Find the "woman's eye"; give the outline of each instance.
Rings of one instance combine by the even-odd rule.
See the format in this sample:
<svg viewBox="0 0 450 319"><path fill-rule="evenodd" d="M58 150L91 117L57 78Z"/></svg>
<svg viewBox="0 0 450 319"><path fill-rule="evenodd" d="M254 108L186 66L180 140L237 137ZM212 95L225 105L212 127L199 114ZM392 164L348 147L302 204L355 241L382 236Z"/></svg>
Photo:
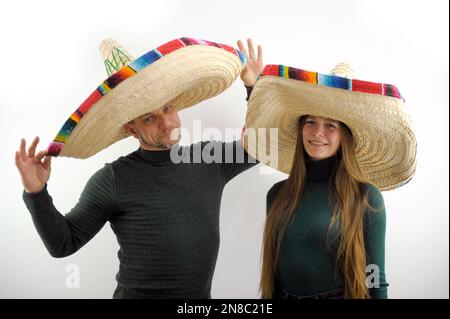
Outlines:
<svg viewBox="0 0 450 319"><path fill-rule="evenodd" d="M169 112L171 110L171 106L166 106L164 109L165 112Z"/></svg>
<svg viewBox="0 0 450 319"><path fill-rule="evenodd" d="M155 117L151 116L149 117L148 117L144 120L147 122L153 122L154 118Z"/></svg>

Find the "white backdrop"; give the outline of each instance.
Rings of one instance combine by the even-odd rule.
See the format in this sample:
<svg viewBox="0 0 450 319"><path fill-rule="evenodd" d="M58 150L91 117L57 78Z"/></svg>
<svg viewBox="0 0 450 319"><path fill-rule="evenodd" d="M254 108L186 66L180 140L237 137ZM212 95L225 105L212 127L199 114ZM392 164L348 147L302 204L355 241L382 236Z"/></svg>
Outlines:
<svg viewBox="0 0 450 319"><path fill-rule="evenodd" d="M265 63L287 65L327 74L339 61L351 63L358 79L395 84L399 87L413 121L418 143L418 161L416 175L410 183L400 189L384 193L387 210L386 269L390 298L449 298L449 239L448 116L449 100L448 1L392 1L331 1L247 1L237 0L220 1L96 1L82 2L17 0L2 3L0 26L0 60L2 64L0 86L1 177L0 192L0 298L111 298L116 285L115 276L118 269L117 242L108 224L84 247L74 255L61 259L50 257L33 226L31 218L21 198L22 188L14 162L14 153L22 136L29 142L38 134L41 138L41 150L51 141L67 118L107 76L97 50L102 39L113 36L136 57L172 39L184 36L210 40L236 46L236 40L250 37L263 46ZM221 244L212 290L212 298L258 298L259 267L266 192L276 182L287 177L273 170L263 175L258 166L233 179L225 188L221 210ZM60 158L54 159L49 191L57 208L65 214L71 209L89 177L104 164L135 150L138 142L131 138L118 143L87 160ZM239 79L223 94L180 114L183 126L192 131L193 120L202 119L202 128L213 127L220 129L242 127L245 119L245 90ZM80 272L80 288L66 288L67 266L77 264Z"/></svg>

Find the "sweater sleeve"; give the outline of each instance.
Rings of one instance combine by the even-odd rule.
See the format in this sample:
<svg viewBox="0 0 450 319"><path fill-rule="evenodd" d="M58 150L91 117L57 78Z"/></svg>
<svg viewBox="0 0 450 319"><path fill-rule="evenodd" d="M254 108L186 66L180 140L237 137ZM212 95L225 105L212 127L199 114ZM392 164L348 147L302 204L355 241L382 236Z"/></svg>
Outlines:
<svg viewBox="0 0 450 319"><path fill-rule="evenodd" d="M227 182L239 174L252 167L259 163L256 159L252 157L247 153L242 145L241 140L227 143L222 143L222 162L221 169L224 176Z"/></svg>
<svg viewBox="0 0 450 319"><path fill-rule="evenodd" d="M259 163L259 161L249 155L244 148L241 140L227 143L214 141L209 143L221 143L222 151L221 149L222 161L221 170L226 182L230 181L234 177L255 165ZM247 92L247 96L246 101L248 101L254 86L245 86Z"/></svg>
<svg viewBox="0 0 450 319"><path fill-rule="evenodd" d="M369 209L366 213L364 220L364 232L367 261L367 270L366 268L367 282L369 285L369 292L372 299L388 299L387 288L390 285L386 282L385 267L385 244L386 222L386 214L383 197L380 191L375 186L371 185L368 188Z"/></svg>
<svg viewBox="0 0 450 319"><path fill-rule="evenodd" d="M246 101L249 101L253 88L253 86L248 86L244 85L246 89L247 93Z"/></svg>
<svg viewBox="0 0 450 319"><path fill-rule="evenodd" d="M113 172L111 166L107 165L92 176L84 188L77 204L65 216L60 213L53 204L52 199L47 190L47 184L42 191L35 193L29 193L23 192L23 199L27 207L31 214L33 222L39 235L51 256L59 258L68 256L76 252L99 232L109 218L112 213L114 200L113 187Z"/></svg>

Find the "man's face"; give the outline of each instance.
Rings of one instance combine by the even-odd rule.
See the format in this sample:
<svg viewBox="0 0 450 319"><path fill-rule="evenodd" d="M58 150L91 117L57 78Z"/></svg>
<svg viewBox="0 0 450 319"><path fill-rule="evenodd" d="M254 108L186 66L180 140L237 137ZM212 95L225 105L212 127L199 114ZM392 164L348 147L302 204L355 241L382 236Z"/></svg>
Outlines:
<svg viewBox="0 0 450 319"><path fill-rule="evenodd" d="M180 140L180 121L177 110L169 102L168 104L149 113L143 115L124 125L124 128L132 135L139 140L141 148L147 150L165 150L170 148Z"/></svg>

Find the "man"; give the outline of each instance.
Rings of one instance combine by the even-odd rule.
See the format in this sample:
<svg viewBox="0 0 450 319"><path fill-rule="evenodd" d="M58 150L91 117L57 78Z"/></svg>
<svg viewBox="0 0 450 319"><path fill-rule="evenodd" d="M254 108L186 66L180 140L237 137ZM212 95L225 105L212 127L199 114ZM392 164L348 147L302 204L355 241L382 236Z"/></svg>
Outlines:
<svg viewBox="0 0 450 319"><path fill-rule="evenodd" d="M114 298L210 298L211 284L219 248L219 214L221 197L225 184L235 176L257 163L245 154L243 162L238 162L236 155L242 147L239 143L203 142L191 145L187 150L178 146L180 122L178 110L194 104L192 91L200 85L210 85L216 75L223 84L222 74L212 74L224 65L201 65L202 61L208 61L220 54L216 61L238 59L227 52L219 51L230 47L211 42L182 38L170 42L134 61L115 43L103 44L102 50L121 54L124 65L98 88L102 93L94 92L71 117L48 149L37 153L38 137L32 142L27 153L25 139L21 140L20 149L16 153L16 162L24 188L23 198L39 234L52 257L63 257L73 254L90 240L109 221L120 246L119 255L120 265ZM85 187L78 202L68 214L62 215L53 204L47 189L51 168L51 155L62 155L83 158L90 156L128 134L137 139L140 145L138 150L106 165L92 176ZM240 41L238 45L243 52L235 51L249 60L241 69L240 74L246 87L251 87L262 68L262 49L258 46L258 58L255 57L252 42L248 39L249 56ZM222 161L210 163L204 160L192 161L197 152L206 149L213 153L221 150ZM173 89L166 83L161 84L169 93L162 99L156 82L168 79L179 89ZM148 107L149 93L155 100L168 102L158 107ZM189 69L189 75L183 80L182 68ZM231 162L224 159L234 150ZM181 55L185 64L173 65L180 61ZM122 98L129 91L132 98ZM117 86L118 76L124 83ZM149 57L160 56L148 63ZM174 156L183 160L174 163ZM140 97L145 103L136 102ZM127 78L127 74L132 74L134 78ZM121 103L120 98L130 103ZM196 86L188 87L192 81Z"/></svg>

